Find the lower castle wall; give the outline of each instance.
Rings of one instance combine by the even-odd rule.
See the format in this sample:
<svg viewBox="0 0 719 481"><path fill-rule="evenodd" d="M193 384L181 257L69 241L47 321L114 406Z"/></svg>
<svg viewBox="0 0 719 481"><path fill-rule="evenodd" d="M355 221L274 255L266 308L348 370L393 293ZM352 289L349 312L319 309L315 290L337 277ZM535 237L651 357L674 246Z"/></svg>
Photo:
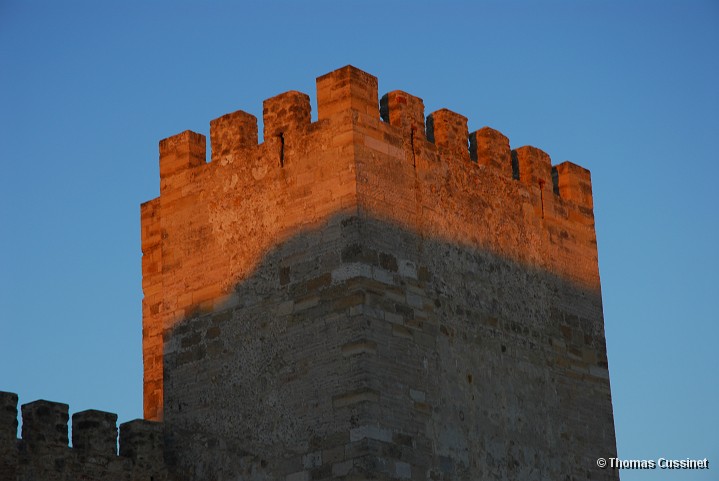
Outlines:
<svg viewBox="0 0 719 481"><path fill-rule="evenodd" d="M72 418L72 448L68 442L68 405L42 400L22 405L22 438L17 439L17 394L0 391L0 481L166 481L167 475L164 460L163 424L139 419L121 424L118 455L118 430L116 424L117 414L91 410L75 413Z"/></svg>

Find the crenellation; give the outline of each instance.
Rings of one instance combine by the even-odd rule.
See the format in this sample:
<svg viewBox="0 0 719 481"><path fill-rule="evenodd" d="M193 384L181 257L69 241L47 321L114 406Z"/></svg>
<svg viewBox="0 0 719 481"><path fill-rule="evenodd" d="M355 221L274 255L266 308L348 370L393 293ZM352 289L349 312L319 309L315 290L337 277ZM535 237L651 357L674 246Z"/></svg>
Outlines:
<svg viewBox="0 0 719 481"><path fill-rule="evenodd" d="M289 91L263 101L263 134L265 139L282 135L292 136L304 133L311 123L311 110L310 99L308 95L297 91Z"/></svg>
<svg viewBox="0 0 719 481"><path fill-rule="evenodd" d="M17 438L17 394L0 391L0 481L62 481L72 479L82 479L88 481L105 481L110 480L135 481L142 480L165 481L167 477L167 470L164 458L164 429L163 424L144 420L135 420L120 425L119 454L118 453L117 414L96 410L86 410L72 415L72 446L68 446L68 405L44 400L36 401L22 405L23 426L21 438Z"/></svg>
<svg viewBox="0 0 719 481"><path fill-rule="evenodd" d="M589 210L593 209L593 204L591 175L589 170L568 161L566 161L553 167L551 172L556 176L557 194L567 201L572 202L579 206Z"/></svg>
<svg viewBox="0 0 719 481"><path fill-rule="evenodd" d="M18 397L15 393L0 391L0 447L5 446L9 443L14 444L17 437L18 423L17 415L18 415L17 407L18 401Z"/></svg>
<svg viewBox="0 0 719 481"><path fill-rule="evenodd" d="M164 448L163 427L162 423L141 419L137 419L120 425L120 443L119 454L132 460L135 466L142 470L147 471L157 470L157 466L164 466Z"/></svg>
<svg viewBox="0 0 719 481"><path fill-rule="evenodd" d="M18 462L17 435L18 427L17 410L18 396L14 393L0 391L0 481L17 481L16 471Z"/></svg>
<svg viewBox="0 0 719 481"><path fill-rule="evenodd" d="M118 438L117 425L117 414L96 410L87 410L73 414L72 419L72 443L73 449L90 454L113 455L117 455L117 442Z"/></svg>
<svg viewBox="0 0 719 481"><path fill-rule="evenodd" d="M317 78L316 84L317 88L318 120L328 119L338 113L352 110L369 116L373 118L379 118L379 106L377 77L349 65Z"/></svg>
<svg viewBox="0 0 719 481"><path fill-rule="evenodd" d="M43 400L39 400L22 405L22 437L31 452L60 447L65 447L69 446L68 431L68 412L69 406L65 404Z"/></svg>
<svg viewBox="0 0 719 481"><path fill-rule="evenodd" d="M386 94L381 98L380 105L380 115L382 120L399 129L404 137L411 140L426 138L425 129L424 104L422 99L407 93L399 90L395 90Z"/></svg>
<svg viewBox="0 0 719 481"><path fill-rule="evenodd" d="M249 151L258 146L258 131L257 118L253 115L241 110L238 110L215 119L210 122L210 137L212 152L212 162L225 161L231 162L235 160L239 160Z"/></svg>
<svg viewBox="0 0 719 481"><path fill-rule="evenodd" d="M536 216L542 219L551 214L555 211L555 196L552 171L551 159L549 155L543 151L532 146L523 146L512 151L512 159L516 164L518 168L519 182L524 185L529 191Z"/></svg>
<svg viewBox="0 0 719 481"><path fill-rule="evenodd" d="M480 165L491 167L504 176L512 178L512 164L511 151L509 139L500 132L489 127L484 127L479 130L472 132L469 137L470 147L470 159Z"/></svg>
<svg viewBox="0 0 719 481"><path fill-rule="evenodd" d="M539 187L553 193L552 170L551 160L549 155L543 151L533 146L523 146L512 151L512 154L516 159L519 171L519 180L524 184L531 187Z"/></svg>
<svg viewBox="0 0 719 481"><path fill-rule="evenodd" d="M400 159L405 157L417 170L432 171L438 165L446 166L449 159L474 162L478 165L488 166L505 177L513 177L532 190L547 196L533 202L538 216L542 217L555 201L550 194L569 200L578 206L591 209L591 184L584 180L563 180L561 190L557 184L559 176L546 153L531 146L511 150L508 137L488 126L468 134L466 117L446 109L442 109L427 116L425 125L423 100L400 90L386 93L377 105L377 78L348 65L317 79L318 122L312 122L309 96L292 90L263 101L264 143L257 145L257 119L252 115L239 110L211 121L212 159L226 164L241 159L235 170L240 176L240 181L251 184L264 178L275 167L284 167L288 159L306 154L312 137L332 129L323 121L342 113L335 121L340 123L355 122L354 131L344 129L332 138L333 145L350 147L358 140L370 148ZM202 135L187 131L161 141L161 165L166 162L168 175L181 170L177 165L195 166L204 164ZM162 196L164 204L179 201L181 206L192 207L196 191L186 184L195 177L183 177L171 182L162 182L163 190L172 188L175 193ZM397 131L388 131L377 136L385 128L377 122L378 107L380 119ZM367 116L353 120L345 115L352 110ZM466 169L471 173L471 167L454 165L453 169ZM182 153L191 151L197 154L189 157ZM444 159L439 165L434 162Z"/></svg>
<svg viewBox="0 0 719 481"><path fill-rule="evenodd" d="M453 159L456 161L468 162L470 160L469 153L469 136L467 124L467 118L448 109L441 109L430 114L427 118L426 135L428 140L436 145L441 156L446 159Z"/></svg>
<svg viewBox="0 0 719 481"><path fill-rule="evenodd" d="M160 161L160 175L161 179L165 179L188 169L206 164L206 145L205 136L188 130L183 132L160 141L159 145Z"/></svg>

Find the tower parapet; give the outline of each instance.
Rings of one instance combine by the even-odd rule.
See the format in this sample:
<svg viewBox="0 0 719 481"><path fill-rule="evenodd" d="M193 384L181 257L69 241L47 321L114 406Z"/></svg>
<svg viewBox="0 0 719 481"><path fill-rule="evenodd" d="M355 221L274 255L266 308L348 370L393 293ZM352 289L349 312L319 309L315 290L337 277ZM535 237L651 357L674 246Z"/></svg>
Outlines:
<svg viewBox="0 0 719 481"><path fill-rule="evenodd" d="M311 121L309 96L292 90L263 102L264 141L258 142L257 118L239 110L210 122L211 162L205 162L205 136L187 131L160 142L160 196L142 205L143 287L143 353L145 365L145 417L164 420L177 473L253 472L247 479L351 479L355 477L444 479L589 477L615 480L615 474L596 470L593 460L615 452L589 171L567 161L554 167L548 154L532 146L513 148L505 135L486 126L469 134L467 117L443 108L425 117L422 99L398 90L379 98L376 78L349 65L317 79L317 121Z"/></svg>

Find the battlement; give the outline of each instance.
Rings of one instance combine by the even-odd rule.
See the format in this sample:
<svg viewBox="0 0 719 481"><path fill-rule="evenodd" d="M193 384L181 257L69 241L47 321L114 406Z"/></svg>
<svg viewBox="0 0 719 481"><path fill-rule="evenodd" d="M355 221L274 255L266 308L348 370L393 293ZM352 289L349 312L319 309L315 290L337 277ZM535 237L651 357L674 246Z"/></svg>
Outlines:
<svg viewBox="0 0 719 481"><path fill-rule="evenodd" d="M117 414L95 410L88 410L72 414L72 446L69 446L68 427L68 404L39 400L22 405L22 437L17 439L18 421L18 394L0 391L0 473L0 480L33 479L84 479L89 480L120 479L149 479L162 480L165 475L162 424L139 419L120 424L118 456L118 441Z"/></svg>
<svg viewBox="0 0 719 481"><path fill-rule="evenodd" d="M400 90L387 93L378 101L377 78L349 65L317 78L318 121L312 123L309 96L293 90L263 101L264 142L258 144L257 118L247 112L237 111L220 117L210 122L212 162L235 161L238 155L246 165L253 163L252 157L262 157L258 163L266 163L267 168L285 167L284 157L290 156L288 142L300 143L298 137L327 127L327 122L344 123L351 112L363 118L359 123L365 129L375 129L383 133L390 146L407 150L405 156L423 155L425 160L444 165L453 165L455 170L485 168L505 177L513 177L528 188L539 188L569 203L592 210L590 171L568 162L552 166L550 156L536 147L526 146L511 150L508 138L488 126L469 133L467 125L469 119L446 108L427 115L425 124L423 100ZM202 134L186 131L160 141L160 173L163 180L189 169L205 165L205 138ZM332 138L332 144L349 143L349 136ZM390 149L370 141L372 145L387 153ZM415 158L415 167L431 168L431 164L418 164ZM354 144L361 137L357 136L351 139ZM374 132L360 132L373 137ZM387 125L379 125L380 118Z"/></svg>
<svg viewBox="0 0 719 481"><path fill-rule="evenodd" d="M174 211L187 207L199 212L190 197L213 183L224 190L243 190L270 203L279 198L301 200L311 191L324 190L324 194L316 196L316 212L300 214L300 224L310 224L321 220L328 213L349 208L369 209L371 214L416 229L428 229L432 235L449 235L454 240L472 245L479 237L460 233L471 229L435 225L423 216L449 196L453 198L450 216L462 217L481 197L491 202L490 195L521 206L535 215L524 220L528 223L541 222L550 234L583 225L588 227L584 234L593 236L593 208L590 171L570 162L553 165L547 153L533 146L511 147L508 137L488 126L469 133L467 117L443 108L426 116L422 99L401 91L388 92L378 101L377 78L349 65L317 78L318 121L312 122L309 96L293 90L263 101L264 142L258 143L257 119L247 112L235 111L210 122L211 162L205 162L205 136L188 131L160 141L161 204ZM413 191L418 205L411 208L415 215L398 215L385 196L374 194L386 188ZM570 264L548 266L588 285L598 285L597 271L579 272ZM528 259L522 249L506 252L506 243L497 243L494 247L504 255ZM319 173L323 177L302 192L292 189ZM365 202L364 192L371 192L375 202ZM354 155L349 164L336 159Z"/></svg>

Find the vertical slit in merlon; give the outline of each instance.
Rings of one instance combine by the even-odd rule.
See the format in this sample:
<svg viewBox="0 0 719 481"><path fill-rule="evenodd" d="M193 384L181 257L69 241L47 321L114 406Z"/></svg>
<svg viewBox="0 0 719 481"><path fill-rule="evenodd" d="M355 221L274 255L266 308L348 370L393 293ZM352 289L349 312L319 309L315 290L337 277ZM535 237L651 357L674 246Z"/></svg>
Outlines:
<svg viewBox="0 0 719 481"><path fill-rule="evenodd" d="M414 146L415 126L412 126L410 132L410 141L412 152L413 167L417 168L416 167L415 149Z"/></svg>
<svg viewBox="0 0 719 481"><path fill-rule="evenodd" d="M279 136L280 140L280 166L284 168L284 153L285 145L284 134L280 132Z"/></svg>

